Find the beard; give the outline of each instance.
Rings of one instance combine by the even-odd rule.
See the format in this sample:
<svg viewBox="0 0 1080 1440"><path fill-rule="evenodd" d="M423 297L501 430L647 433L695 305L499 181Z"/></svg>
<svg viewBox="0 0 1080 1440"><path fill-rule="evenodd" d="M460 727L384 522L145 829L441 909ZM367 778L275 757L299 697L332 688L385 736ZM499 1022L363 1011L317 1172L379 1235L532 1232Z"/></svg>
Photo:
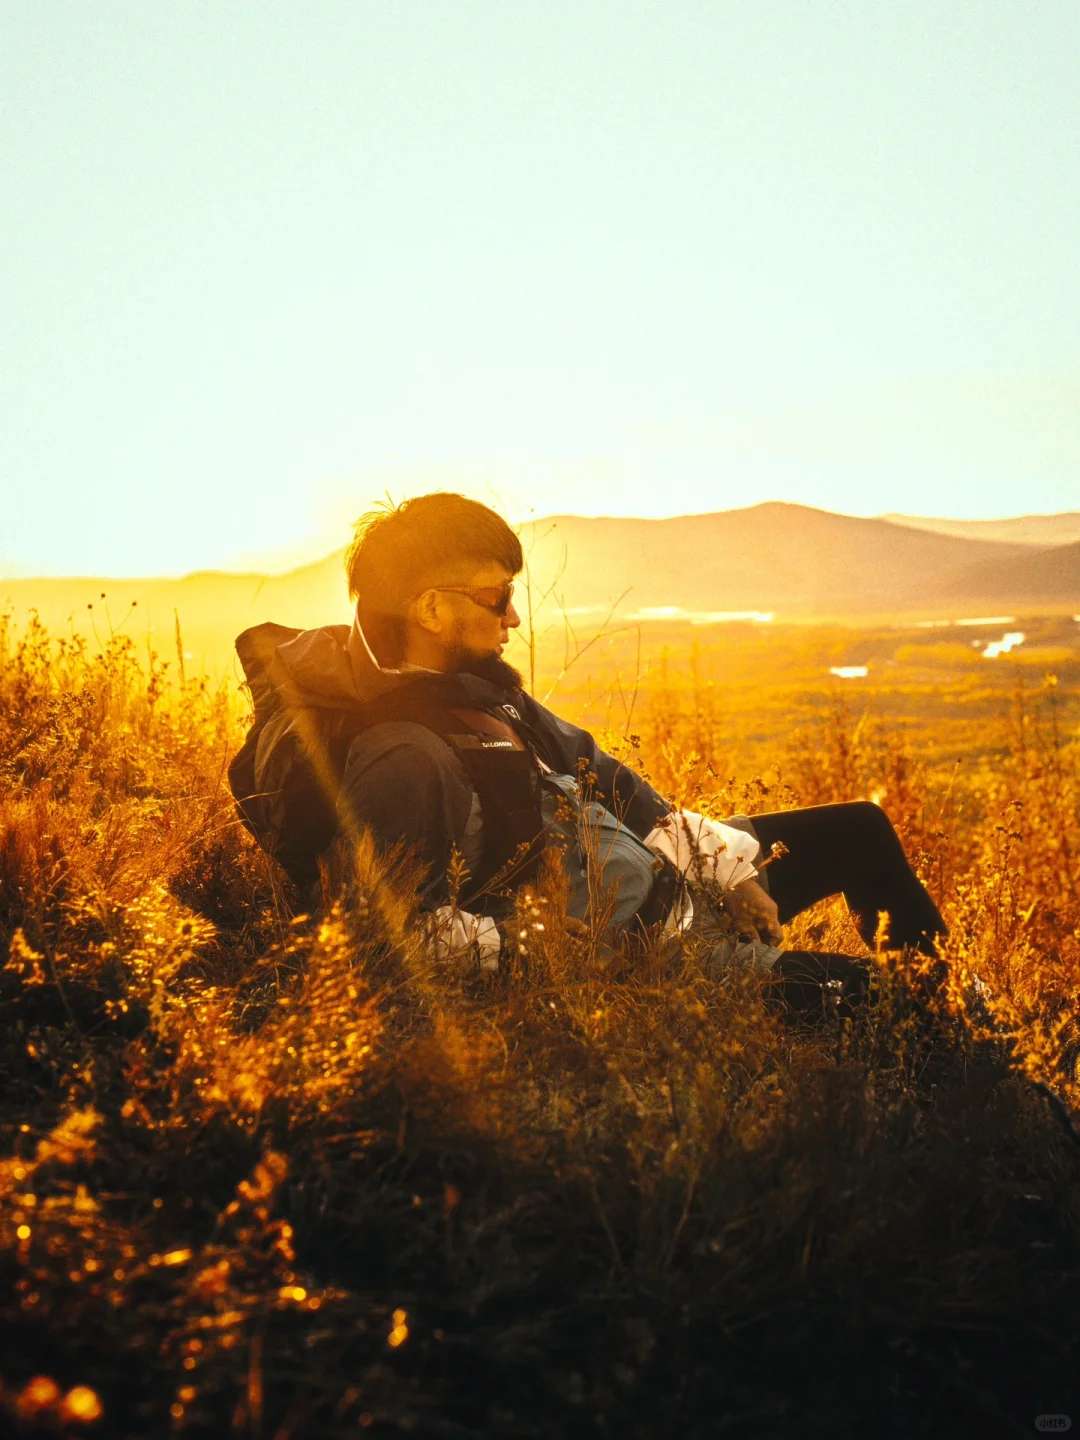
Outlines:
<svg viewBox="0 0 1080 1440"><path fill-rule="evenodd" d="M517 669L504 660L496 652L478 656L462 647L452 655L448 670L453 673L465 673L479 678L503 689L518 691L523 690L523 677Z"/></svg>

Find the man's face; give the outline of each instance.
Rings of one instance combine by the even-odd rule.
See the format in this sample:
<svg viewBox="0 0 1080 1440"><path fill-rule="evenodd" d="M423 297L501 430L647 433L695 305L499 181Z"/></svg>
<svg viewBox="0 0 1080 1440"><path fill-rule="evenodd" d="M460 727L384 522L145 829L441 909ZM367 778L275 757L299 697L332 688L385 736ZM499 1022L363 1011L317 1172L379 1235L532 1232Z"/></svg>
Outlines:
<svg viewBox="0 0 1080 1440"><path fill-rule="evenodd" d="M476 599L457 591L441 589L437 591L439 608L448 620L440 638L440 647L445 649L445 669L452 671L466 669L473 662L501 656L509 639L510 631L520 625L521 621L512 601L502 615ZM472 571L460 587L483 591L500 591L513 580L513 576L499 562L490 562Z"/></svg>

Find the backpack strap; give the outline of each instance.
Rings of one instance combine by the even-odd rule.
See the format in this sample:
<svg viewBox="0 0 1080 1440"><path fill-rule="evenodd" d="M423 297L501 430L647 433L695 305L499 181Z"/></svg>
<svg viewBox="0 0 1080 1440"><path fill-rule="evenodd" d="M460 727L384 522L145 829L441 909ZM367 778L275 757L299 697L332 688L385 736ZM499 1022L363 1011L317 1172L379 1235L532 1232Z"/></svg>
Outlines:
<svg viewBox="0 0 1080 1440"><path fill-rule="evenodd" d="M534 877L541 861L544 831L537 762L529 745L510 723L483 710L440 704L421 680L363 707L368 726L393 720L418 722L438 735L457 757L477 792L483 817L484 846L478 874L472 876L462 903L490 902Z"/></svg>

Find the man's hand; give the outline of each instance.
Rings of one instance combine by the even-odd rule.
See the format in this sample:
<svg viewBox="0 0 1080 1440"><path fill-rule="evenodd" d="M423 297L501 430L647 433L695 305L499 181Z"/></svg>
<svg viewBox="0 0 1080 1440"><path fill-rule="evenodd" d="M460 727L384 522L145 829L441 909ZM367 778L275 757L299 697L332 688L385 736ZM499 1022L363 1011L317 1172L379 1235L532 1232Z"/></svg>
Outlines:
<svg viewBox="0 0 1080 1440"><path fill-rule="evenodd" d="M479 965L479 970L491 972L498 971L502 939L495 921L491 917L475 915L448 904L433 911L427 921L428 933L437 960Z"/></svg>
<svg viewBox="0 0 1080 1440"><path fill-rule="evenodd" d="M751 878L743 881L724 895L724 908L731 918L735 930L741 938L761 941L774 946L782 944L783 932L779 922L777 905L757 881Z"/></svg>

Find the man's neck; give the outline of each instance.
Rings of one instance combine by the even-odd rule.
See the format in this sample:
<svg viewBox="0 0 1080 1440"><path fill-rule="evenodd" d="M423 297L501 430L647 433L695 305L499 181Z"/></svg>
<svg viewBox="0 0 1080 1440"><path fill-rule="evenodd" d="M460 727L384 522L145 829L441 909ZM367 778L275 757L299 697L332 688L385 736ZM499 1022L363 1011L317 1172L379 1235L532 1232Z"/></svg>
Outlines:
<svg viewBox="0 0 1080 1440"><path fill-rule="evenodd" d="M418 670L444 673L448 670L448 657L439 647L426 644L421 640L410 638L406 643L404 655L399 669L413 671Z"/></svg>
<svg viewBox="0 0 1080 1440"><path fill-rule="evenodd" d="M457 652L450 655L434 646L427 646L422 643L408 643L399 669L403 671L416 671L449 675L471 675L507 690L519 690L523 683L519 672L502 659L498 652L480 657Z"/></svg>

